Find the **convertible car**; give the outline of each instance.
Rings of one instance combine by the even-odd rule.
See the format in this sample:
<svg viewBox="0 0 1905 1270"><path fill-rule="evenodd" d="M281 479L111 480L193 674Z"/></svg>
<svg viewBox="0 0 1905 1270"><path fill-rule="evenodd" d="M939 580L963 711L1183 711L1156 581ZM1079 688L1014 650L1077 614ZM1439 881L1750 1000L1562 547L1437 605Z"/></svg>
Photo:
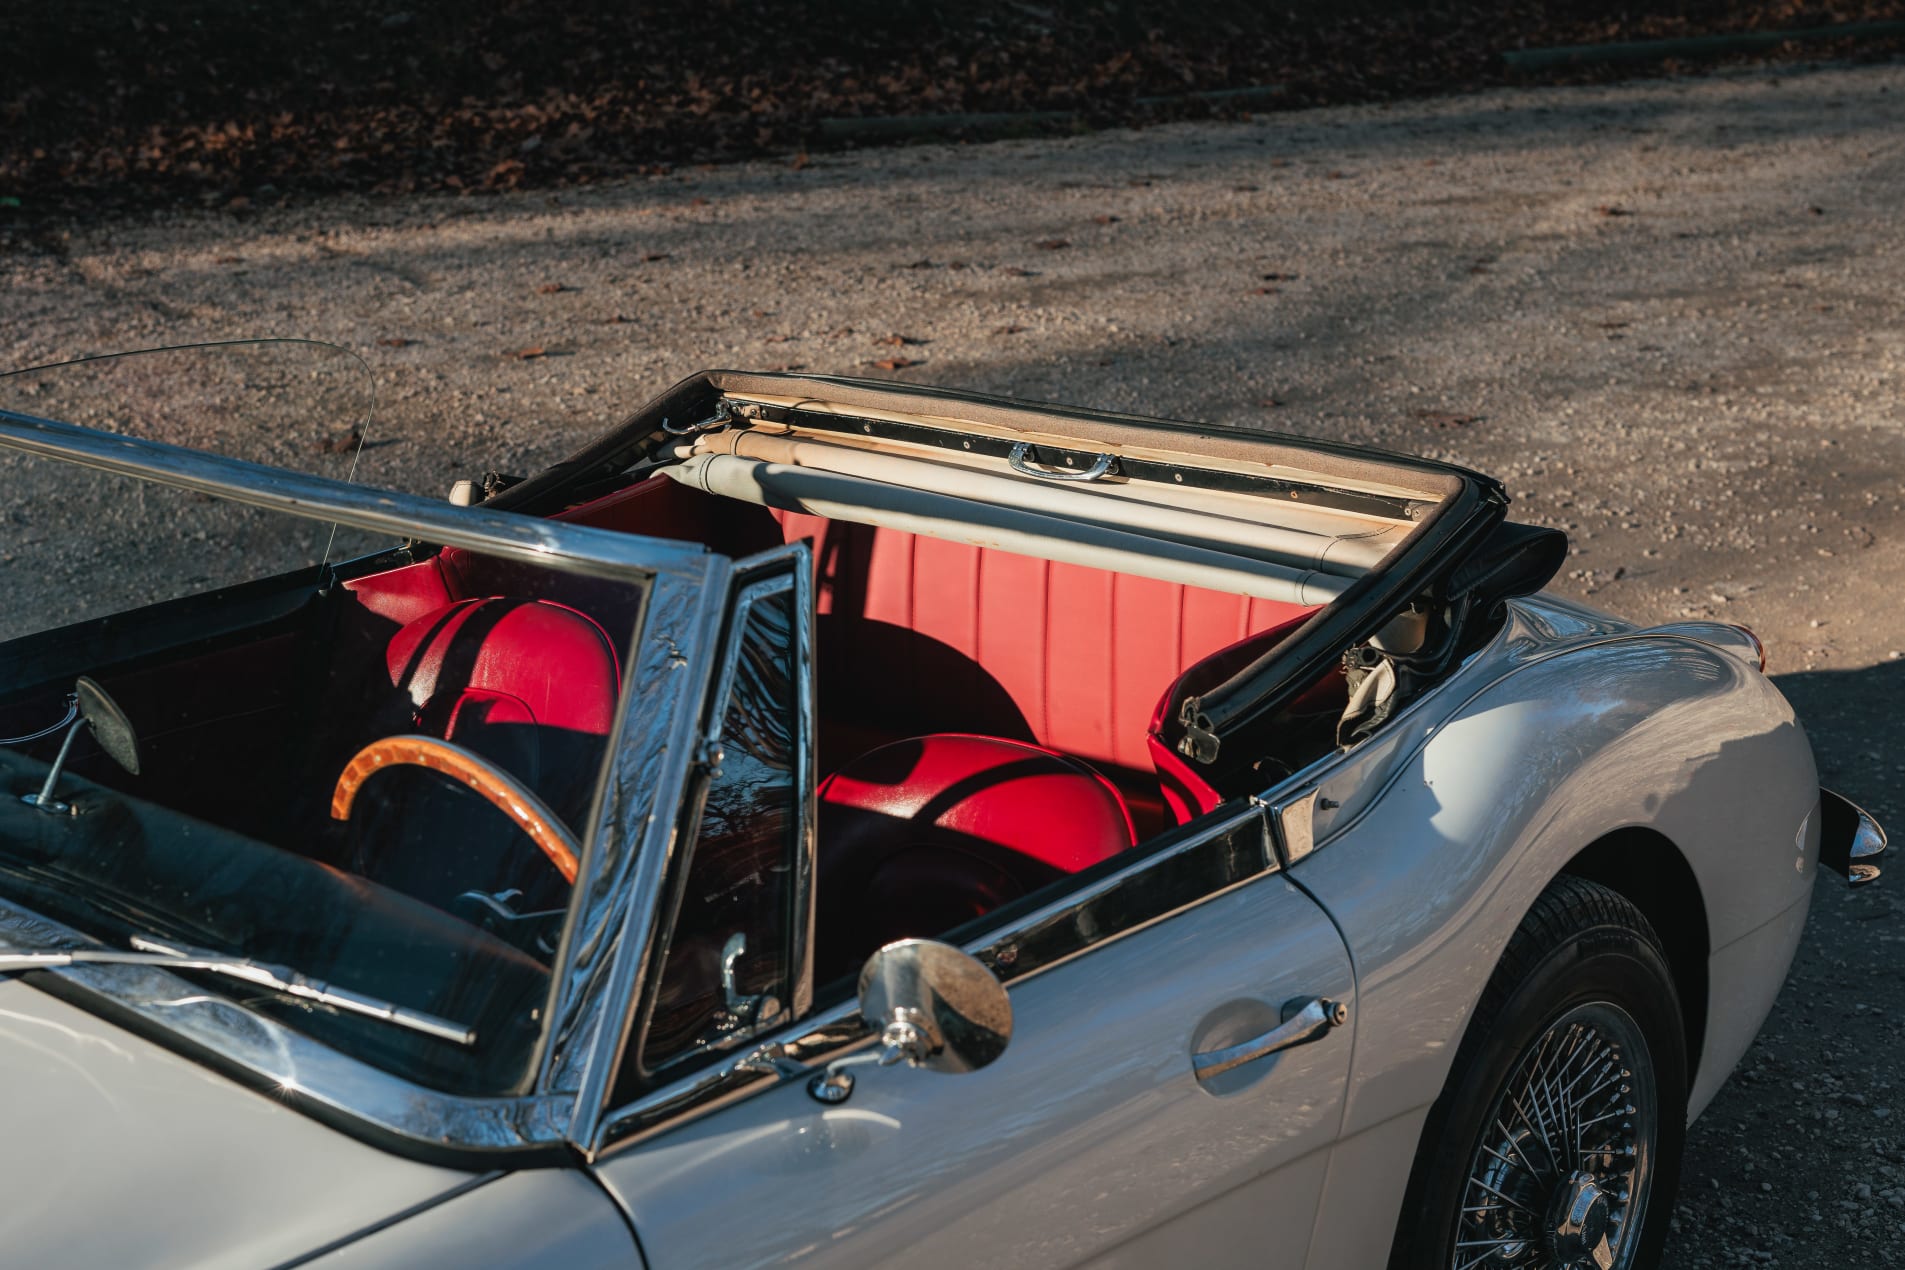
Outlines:
<svg viewBox="0 0 1905 1270"><path fill-rule="evenodd" d="M60 373L0 381L0 580L0 1120L8 1129L0 1261L10 1265L269 1267L1229 1266L1420 1270L1655 1266L1670 1218L1685 1132L1753 1039L1787 973L1821 864L1859 884L1876 877L1885 837L1868 815L1819 787L1810 746L1747 629L1698 621L1644 629L1540 591L1567 555L1562 533L1513 523L1500 485L1459 467L1321 441L846 379L709 371L685 380L567 460L525 478L472 472L440 500L216 453L295 380L244 376L215 424L175 412L150 428L152 374L117 402L65 393Z"/></svg>

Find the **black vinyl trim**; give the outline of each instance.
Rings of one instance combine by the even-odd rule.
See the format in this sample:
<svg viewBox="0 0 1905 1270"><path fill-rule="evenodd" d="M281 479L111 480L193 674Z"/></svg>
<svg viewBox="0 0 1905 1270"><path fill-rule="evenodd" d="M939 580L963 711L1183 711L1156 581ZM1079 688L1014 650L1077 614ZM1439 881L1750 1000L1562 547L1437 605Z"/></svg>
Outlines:
<svg viewBox="0 0 1905 1270"><path fill-rule="evenodd" d="M1269 747L1265 728L1283 707L1330 671L1347 648L1367 640L1404 609L1439 585L1505 518L1507 498L1495 482L1475 476L1446 503L1432 510L1384 564L1357 579L1333 602L1317 612L1288 639L1220 685L1182 702L1162 739L1211 769L1206 775L1221 791L1234 784L1239 790L1261 784L1249 765Z"/></svg>

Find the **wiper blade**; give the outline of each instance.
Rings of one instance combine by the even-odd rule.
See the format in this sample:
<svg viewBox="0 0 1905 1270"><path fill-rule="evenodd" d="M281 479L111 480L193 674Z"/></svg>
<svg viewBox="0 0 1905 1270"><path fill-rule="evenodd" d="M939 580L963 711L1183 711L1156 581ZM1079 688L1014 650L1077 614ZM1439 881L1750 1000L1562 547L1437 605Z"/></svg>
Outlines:
<svg viewBox="0 0 1905 1270"><path fill-rule="evenodd" d="M0 952L0 973L61 967L76 964L149 965L171 970L196 970L240 980L298 999L329 1006L341 1011L380 1020L462 1046L474 1046L476 1031L451 1021L337 987L281 966L204 949L136 936L129 941L133 949L83 948L56 951Z"/></svg>

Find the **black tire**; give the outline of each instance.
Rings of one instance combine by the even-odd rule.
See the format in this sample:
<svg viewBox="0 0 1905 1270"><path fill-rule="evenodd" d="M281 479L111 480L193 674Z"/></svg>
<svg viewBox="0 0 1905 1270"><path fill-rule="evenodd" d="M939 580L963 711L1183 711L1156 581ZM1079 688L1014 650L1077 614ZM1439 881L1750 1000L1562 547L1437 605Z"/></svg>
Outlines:
<svg viewBox="0 0 1905 1270"><path fill-rule="evenodd" d="M1582 1235L1554 1233L1567 1198L1583 1202L1616 1253L1616 1270L1649 1270L1657 1265L1668 1228L1684 1145L1688 1074L1683 1018L1666 954L1644 915L1618 893L1583 879L1562 875L1541 895L1519 926L1486 988L1455 1057L1447 1085L1429 1113L1410 1179L1390 1261L1390 1270L1447 1270L1473 1264L1475 1270L1536 1270L1565 1265ZM1617 1080L1614 1103L1597 1102L1550 1126L1543 1115L1510 1114L1509 1083L1532 1103L1532 1088L1521 1083L1559 1059L1571 1035L1589 1067L1607 1057ZM1560 1127L1575 1126L1575 1138L1590 1137L1578 1124L1610 1107L1615 1135L1625 1135L1634 1153L1573 1154ZM1465 1224L1461 1211L1492 1181L1509 1195ZM1490 1239L1520 1239L1524 1232L1539 1236L1509 1259L1488 1250ZM1611 1196L1625 1178L1639 1203L1622 1205ZM1542 1145L1550 1135L1562 1142L1549 1156ZM1550 1131L1538 1136L1536 1120Z"/></svg>

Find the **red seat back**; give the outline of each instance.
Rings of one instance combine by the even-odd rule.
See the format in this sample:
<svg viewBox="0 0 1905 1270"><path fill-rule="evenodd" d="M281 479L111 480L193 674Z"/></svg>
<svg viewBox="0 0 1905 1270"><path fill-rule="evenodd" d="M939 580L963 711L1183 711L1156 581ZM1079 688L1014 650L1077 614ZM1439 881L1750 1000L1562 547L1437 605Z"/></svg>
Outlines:
<svg viewBox="0 0 1905 1270"><path fill-rule="evenodd" d="M968 730L1013 735L1101 764L1148 771L1153 761L1146 738L1159 697L1186 668L1256 632L1287 627L1315 610L1311 607L1225 593L812 516L776 511L787 539L812 538L816 557L818 611L833 618L834 637L849 644L857 684L831 686L875 709L882 686L902 697L918 721L899 733ZM1018 718L974 718L973 711L1003 715L1008 705ZM962 660L980 673L962 676L950 668Z"/></svg>
<svg viewBox="0 0 1905 1270"><path fill-rule="evenodd" d="M621 671L613 646L599 625L579 612L548 601L522 601L493 597L460 601L414 619L399 630L386 648L386 662L392 684L409 695L422 728L451 740L458 720L477 702L488 723L524 723L605 737L611 726Z"/></svg>

